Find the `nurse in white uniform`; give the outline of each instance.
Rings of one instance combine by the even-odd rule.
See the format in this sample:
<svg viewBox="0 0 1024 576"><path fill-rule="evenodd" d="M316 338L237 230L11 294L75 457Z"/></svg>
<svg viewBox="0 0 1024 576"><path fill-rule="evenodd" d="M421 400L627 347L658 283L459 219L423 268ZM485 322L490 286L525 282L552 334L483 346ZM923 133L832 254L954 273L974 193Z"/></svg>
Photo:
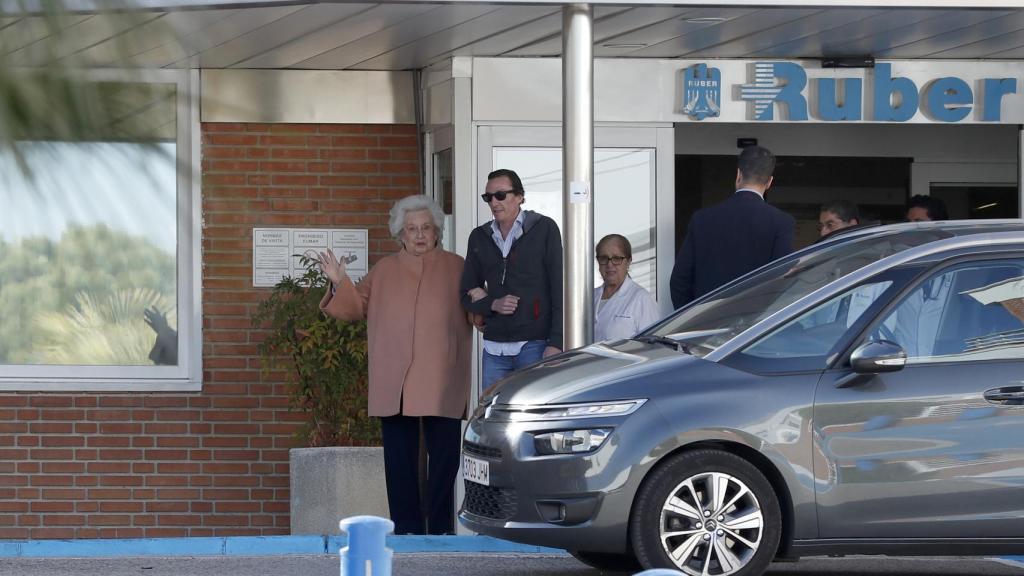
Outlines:
<svg viewBox="0 0 1024 576"><path fill-rule="evenodd" d="M604 284L594 290L594 314L595 320L594 341L622 339L632 337L645 327L659 320L656 302L648 291L629 278L628 273L632 258L631 244L623 235L611 234L601 239L595 249L600 274Z"/></svg>

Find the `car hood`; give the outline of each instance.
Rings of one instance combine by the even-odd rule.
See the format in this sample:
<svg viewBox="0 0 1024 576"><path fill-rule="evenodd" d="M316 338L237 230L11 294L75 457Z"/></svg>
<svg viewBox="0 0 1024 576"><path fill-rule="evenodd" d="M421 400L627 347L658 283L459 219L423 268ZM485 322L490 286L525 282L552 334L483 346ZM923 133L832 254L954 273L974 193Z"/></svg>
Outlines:
<svg viewBox="0 0 1024 576"><path fill-rule="evenodd" d="M607 388L619 382L635 379L649 373L681 369L688 364L704 361L661 344L652 344L629 340L598 343L557 355L527 368L513 373L485 391L481 399L482 404L538 404L620 399L621 394L609 394Z"/></svg>

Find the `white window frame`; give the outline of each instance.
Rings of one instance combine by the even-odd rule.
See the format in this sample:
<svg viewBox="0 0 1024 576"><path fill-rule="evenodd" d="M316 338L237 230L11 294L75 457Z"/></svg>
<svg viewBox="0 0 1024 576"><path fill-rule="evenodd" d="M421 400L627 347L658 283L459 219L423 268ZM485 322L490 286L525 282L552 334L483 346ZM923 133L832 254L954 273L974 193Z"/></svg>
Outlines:
<svg viewBox="0 0 1024 576"><path fill-rule="evenodd" d="M200 177L199 70L127 70L105 69L85 72L85 77L90 80L174 84L176 88L176 162L179 167L177 175L177 286L178 362L177 366L94 366L72 365L0 365L0 391L84 392L99 391L129 392L200 391L202 383L201 282L201 208Z"/></svg>

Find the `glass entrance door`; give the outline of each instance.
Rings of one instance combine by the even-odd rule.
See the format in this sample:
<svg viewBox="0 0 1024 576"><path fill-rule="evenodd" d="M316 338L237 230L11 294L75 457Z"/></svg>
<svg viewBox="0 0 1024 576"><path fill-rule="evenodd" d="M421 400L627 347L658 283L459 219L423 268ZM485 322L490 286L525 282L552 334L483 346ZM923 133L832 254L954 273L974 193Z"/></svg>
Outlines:
<svg viewBox="0 0 1024 576"><path fill-rule="evenodd" d="M671 240L673 232L672 135L672 128L595 128L594 178L594 242L610 232L627 236L634 249L630 277L653 294L665 314L671 309L667 286L674 256ZM524 208L550 216L562 228L562 174L561 129L557 127L534 127L486 126L479 129L479 188L483 190L488 172L500 168L513 169L521 176L526 191ZM479 201L478 224L492 219L488 207ZM602 283L595 266L595 287ZM665 214L664 221L659 222L659 214ZM662 236L668 240L662 245Z"/></svg>

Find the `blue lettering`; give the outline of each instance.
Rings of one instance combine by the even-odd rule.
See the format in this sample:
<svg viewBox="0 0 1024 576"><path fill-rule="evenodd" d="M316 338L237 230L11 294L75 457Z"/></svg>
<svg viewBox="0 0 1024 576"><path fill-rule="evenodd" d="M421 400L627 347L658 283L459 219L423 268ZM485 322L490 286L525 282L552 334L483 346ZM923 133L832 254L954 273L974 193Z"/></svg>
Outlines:
<svg viewBox="0 0 1024 576"><path fill-rule="evenodd" d="M1001 121L1001 109L1002 97L1007 94L1012 94L1017 92L1017 83L1016 78L1004 78L1000 79L990 78L984 79L983 90L983 107L981 121Z"/></svg>
<svg viewBox="0 0 1024 576"><path fill-rule="evenodd" d="M978 85L973 87L962 78L950 76L938 78L919 88L911 78L893 76L892 63L877 63L874 69L870 96L866 94L864 78L817 77L811 91L812 104L816 118L825 121L861 121L864 116L870 116L870 120L884 122L905 122L914 118L919 110L931 120L951 123L960 122L976 110L975 119L986 122L1002 121L1001 107L1005 96L1018 92L1016 78L983 78L975 80ZM804 121L808 120L808 102L805 93L808 83L807 73L801 65L793 62L754 62L752 81L739 86L739 99L753 104L753 119L757 121L774 121L776 105L785 105L787 114L779 120ZM711 75L688 73L688 103L691 90L714 90L716 96L721 82ZM870 97L871 109L866 115L864 111L865 100ZM974 89L981 91L976 103Z"/></svg>
<svg viewBox="0 0 1024 576"><path fill-rule="evenodd" d="M808 120L806 100L802 94L807 82L806 72L802 67L794 63L782 62L777 62L773 64L776 77L785 80L785 84L781 86L781 90L775 97L775 102L784 103L787 107L789 120L796 121L804 121ZM768 120L772 115L772 107L768 106Z"/></svg>
<svg viewBox="0 0 1024 576"><path fill-rule="evenodd" d="M873 119L879 121L893 121L904 122L913 117L917 111L918 103L918 95L917 88L911 80L902 77L892 78L891 73L891 64L883 63L875 65L873 111ZM891 98L894 91L899 93L901 97L901 102L899 106L892 106Z"/></svg>
<svg viewBox="0 0 1024 576"><path fill-rule="evenodd" d="M938 120L949 122L956 122L963 119L970 113L973 100L973 94L968 84L960 78L952 77L945 77L936 80L926 87L928 108L929 113Z"/></svg>
<svg viewBox="0 0 1024 576"><path fill-rule="evenodd" d="M788 106L788 120L801 121L807 120L807 103L802 93L807 83L806 73L801 66L790 62L756 62L754 66L754 81L740 86L740 99L753 103L754 119L760 121L774 119L774 104L779 103Z"/></svg>
<svg viewBox="0 0 1024 576"><path fill-rule="evenodd" d="M836 87L838 80L834 78L821 78L818 83L818 113L823 120L829 121L852 120L861 120L861 98L862 80L858 78L843 78L843 102L840 106L836 96Z"/></svg>

